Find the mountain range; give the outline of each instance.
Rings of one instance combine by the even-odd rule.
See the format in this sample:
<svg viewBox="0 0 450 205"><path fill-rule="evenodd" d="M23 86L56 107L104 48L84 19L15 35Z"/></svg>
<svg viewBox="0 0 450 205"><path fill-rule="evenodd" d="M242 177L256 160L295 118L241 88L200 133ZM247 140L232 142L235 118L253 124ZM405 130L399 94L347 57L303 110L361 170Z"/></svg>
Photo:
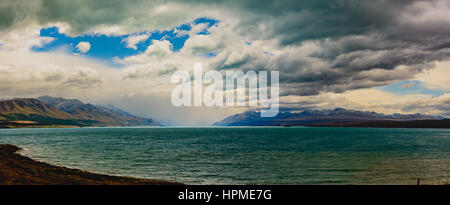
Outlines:
<svg viewBox="0 0 450 205"><path fill-rule="evenodd" d="M213 124L216 126L343 126L354 125L365 122L405 122L423 120L440 120L445 118L439 116L435 116L419 114L397 114L387 115L374 112L350 110L339 108L329 110L304 110L300 112L280 112L276 117L266 118L260 117L260 113L256 111L247 111L243 113L233 115Z"/></svg>
<svg viewBox="0 0 450 205"><path fill-rule="evenodd" d="M70 99L58 98L46 96L35 98L19 98L8 100L4 100L0 101L0 127L4 128L13 127L64 127L73 126L77 127L94 126L137 126L160 125L151 119L134 116L122 110L111 105L93 105L89 103L86 104L76 99Z"/></svg>
<svg viewBox="0 0 450 205"><path fill-rule="evenodd" d="M125 111L108 104L104 105L95 105L88 103L84 103L76 99L67 99L48 96L44 96L36 98L19 98L8 100L0 100L0 128L29 127L67 127L106 126L147 126L160 125L154 120L135 116ZM417 127L450 128L450 120L443 118L445 117L420 114L392 114L388 115L374 112L351 110L339 108L328 110L305 110L298 112L280 112L277 116L269 118L264 118L260 117L260 113L256 111L248 111L230 116L212 125L216 126L326 126L349 127Z"/></svg>

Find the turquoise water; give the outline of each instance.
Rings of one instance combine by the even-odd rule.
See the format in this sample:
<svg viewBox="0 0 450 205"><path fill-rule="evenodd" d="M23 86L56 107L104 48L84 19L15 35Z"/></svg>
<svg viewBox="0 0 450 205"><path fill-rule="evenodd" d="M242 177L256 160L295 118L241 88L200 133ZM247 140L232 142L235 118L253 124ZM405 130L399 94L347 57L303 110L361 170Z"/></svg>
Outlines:
<svg viewBox="0 0 450 205"><path fill-rule="evenodd" d="M67 128L45 129L0 129L0 144L10 143L25 148L22 153L35 159L58 165L62 165L94 172L107 174L169 180L191 184L415 184L420 176L422 183L433 184L450 184L450 130L440 129L398 129L362 128L244 127L240 128L220 127L141 127L139 128Z"/></svg>

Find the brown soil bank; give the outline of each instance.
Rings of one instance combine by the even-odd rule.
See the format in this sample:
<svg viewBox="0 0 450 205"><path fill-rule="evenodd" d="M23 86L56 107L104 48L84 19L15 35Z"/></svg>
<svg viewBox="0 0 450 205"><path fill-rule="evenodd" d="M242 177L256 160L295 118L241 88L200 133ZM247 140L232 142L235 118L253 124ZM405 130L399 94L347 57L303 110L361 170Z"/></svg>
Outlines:
<svg viewBox="0 0 450 205"><path fill-rule="evenodd" d="M16 153L20 148L13 145L0 145L0 185L176 185L180 183L177 183L159 180L138 179L138 178L112 176L92 173L80 170L63 167L54 166L43 162L36 161Z"/></svg>

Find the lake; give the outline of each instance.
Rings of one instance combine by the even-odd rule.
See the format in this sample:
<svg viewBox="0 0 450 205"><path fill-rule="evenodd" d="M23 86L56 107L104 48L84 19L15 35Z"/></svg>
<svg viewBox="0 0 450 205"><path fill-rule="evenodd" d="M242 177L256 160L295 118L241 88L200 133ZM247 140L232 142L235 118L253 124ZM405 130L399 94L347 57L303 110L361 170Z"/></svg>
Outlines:
<svg viewBox="0 0 450 205"><path fill-rule="evenodd" d="M416 184L419 177L422 184L450 184L450 130L442 129L341 128L282 127L120 127L115 128L45 128L23 129L0 129L0 144L12 144L24 148L21 153L34 159L50 163L104 174L168 180L191 184Z"/></svg>

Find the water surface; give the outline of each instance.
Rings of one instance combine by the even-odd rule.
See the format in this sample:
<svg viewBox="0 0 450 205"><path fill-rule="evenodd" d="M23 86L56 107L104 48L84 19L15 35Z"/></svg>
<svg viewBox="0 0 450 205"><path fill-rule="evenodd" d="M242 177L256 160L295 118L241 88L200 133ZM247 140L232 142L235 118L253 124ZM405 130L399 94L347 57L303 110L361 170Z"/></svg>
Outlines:
<svg viewBox="0 0 450 205"><path fill-rule="evenodd" d="M22 153L35 159L51 163L105 174L169 180L191 184L415 184L420 176L422 183L437 184L450 184L450 129L395 129L373 128L327 128L281 127L136 127L134 128L74 128L4 129L0 130L0 144L14 144L25 148Z"/></svg>

